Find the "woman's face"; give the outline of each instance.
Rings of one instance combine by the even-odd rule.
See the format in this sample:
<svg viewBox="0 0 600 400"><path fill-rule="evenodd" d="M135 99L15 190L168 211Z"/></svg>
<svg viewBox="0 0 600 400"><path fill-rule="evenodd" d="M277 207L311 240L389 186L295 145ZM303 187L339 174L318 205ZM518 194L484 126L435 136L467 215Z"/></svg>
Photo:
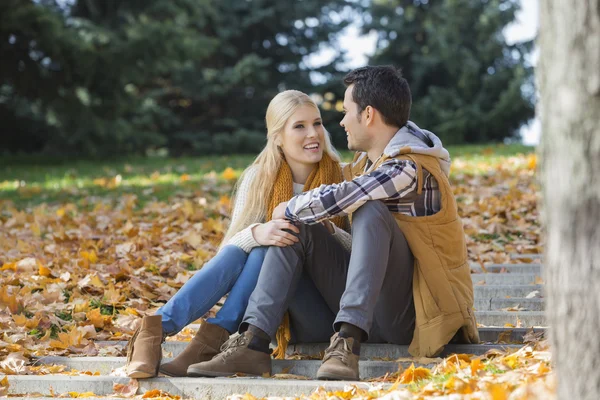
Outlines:
<svg viewBox="0 0 600 400"><path fill-rule="evenodd" d="M281 135L281 141L280 145L288 163L293 168L294 164L312 165L317 163L322 159L324 144L324 135L325 135L320 113L315 107L305 105L298 108L288 120Z"/></svg>

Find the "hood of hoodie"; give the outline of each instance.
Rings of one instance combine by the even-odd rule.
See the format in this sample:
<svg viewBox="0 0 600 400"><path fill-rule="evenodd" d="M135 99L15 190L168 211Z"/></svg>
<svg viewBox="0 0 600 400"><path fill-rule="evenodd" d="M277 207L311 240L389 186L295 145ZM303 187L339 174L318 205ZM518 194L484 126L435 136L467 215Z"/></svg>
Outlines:
<svg viewBox="0 0 600 400"><path fill-rule="evenodd" d="M400 154L402 148L410 147L410 153L422 154L432 156L437 158L440 164L441 169L448 178L449 175L451 162L449 152L444 148L440 139L434 133L420 128L414 123L410 121L407 124L397 131L384 150L384 154L390 157L394 157ZM418 136L424 136L428 138L433 146L430 146L422 139Z"/></svg>

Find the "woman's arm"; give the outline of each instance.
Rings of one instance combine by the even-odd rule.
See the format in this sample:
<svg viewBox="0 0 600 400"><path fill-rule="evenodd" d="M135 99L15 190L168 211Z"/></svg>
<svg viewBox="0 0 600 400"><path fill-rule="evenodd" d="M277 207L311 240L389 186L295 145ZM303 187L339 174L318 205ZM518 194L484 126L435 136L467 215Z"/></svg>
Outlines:
<svg viewBox="0 0 600 400"><path fill-rule="evenodd" d="M232 225L241 217L249 195L249 192L252 181L256 175L256 167L250 167L239 186L236 194L236 198L230 224ZM233 235L226 244L229 245L235 245L248 253L255 247L261 246L256 241L252 233L252 228L258 225L260 225L261 221L257 221Z"/></svg>

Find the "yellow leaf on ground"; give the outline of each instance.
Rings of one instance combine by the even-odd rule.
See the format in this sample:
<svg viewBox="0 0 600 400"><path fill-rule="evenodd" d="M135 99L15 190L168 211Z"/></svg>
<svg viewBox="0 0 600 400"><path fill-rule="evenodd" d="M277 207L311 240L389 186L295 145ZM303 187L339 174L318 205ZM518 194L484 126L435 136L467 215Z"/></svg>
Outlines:
<svg viewBox="0 0 600 400"><path fill-rule="evenodd" d="M11 262L13 263L7 263L3 264L3 265L0 269L2 271L8 270L9 269L15 272L17 271L17 267L15 262Z"/></svg>
<svg viewBox="0 0 600 400"><path fill-rule="evenodd" d="M509 395L508 391L501 385L497 384L491 384L488 389L492 400L507 400Z"/></svg>
<svg viewBox="0 0 600 400"><path fill-rule="evenodd" d="M513 369L518 366L519 362L518 357L518 355L514 354L509 356L508 356L503 359L503 363L512 369Z"/></svg>
<svg viewBox="0 0 600 400"><path fill-rule="evenodd" d="M476 377L477 376L479 371L483 369L483 364L481 361L481 359L477 358L478 359L473 359L471 362L471 367L470 365L471 371L471 375L472 377Z"/></svg>
<svg viewBox="0 0 600 400"><path fill-rule="evenodd" d="M20 327L25 327L29 329L32 329L37 327L41 319L41 317L37 316L33 318L29 318L22 314L13 314L12 317L16 325Z"/></svg>
<svg viewBox="0 0 600 400"><path fill-rule="evenodd" d="M93 264L94 262L95 264L98 260L98 258L94 250L90 250L92 251L81 251L80 254L82 258L88 261Z"/></svg>
<svg viewBox="0 0 600 400"><path fill-rule="evenodd" d="M53 277L51 270L40 263L38 261L39 270L38 274L41 276L46 277Z"/></svg>
<svg viewBox="0 0 600 400"><path fill-rule="evenodd" d="M230 167L229 167L225 169L222 174L222 178L228 180L232 180L237 178L237 174L236 174L235 170Z"/></svg>
<svg viewBox="0 0 600 400"><path fill-rule="evenodd" d="M37 223L33 223L35 224L32 224L30 228L31 228L32 233L37 237L41 237L42 233L41 232L41 228L39 224Z"/></svg>
<svg viewBox="0 0 600 400"><path fill-rule="evenodd" d="M108 316L102 315L99 308L95 308L87 312L86 315L87 319L93 324L95 328L104 328L105 324L110 321L110 316Z"/></svg>
<svg viewBox="0 0 600 400"><path fill-rule="evenodd" d="M400 378L400 384L407 384L419 381L420 380L425 379L431 376L431 372L429 369L421 367L415 368L413 363L409 368L403 372Z"/></svg>
<svg viewBox="0 0 600 400"><path fill-rule="evenodd" d="M531 170L535 170L537 165L537 158L536 154L530 154L527 159L527 167Z"/></svg>

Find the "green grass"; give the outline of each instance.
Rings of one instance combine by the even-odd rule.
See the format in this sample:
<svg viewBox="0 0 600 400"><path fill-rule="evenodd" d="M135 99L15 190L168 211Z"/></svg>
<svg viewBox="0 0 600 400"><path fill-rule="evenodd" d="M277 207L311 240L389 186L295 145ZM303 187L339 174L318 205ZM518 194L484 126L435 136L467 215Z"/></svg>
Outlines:
<svg viewBox="0 0 600 400"><path fill-rule="evenodd" d="M90 196L97 196L114 200L125 194L133 194L137 196L140 204L150 200L167 200L175 194L189 194L201 190L208 195L219 195L225 189L230 190L230 185L202 185L208 180L222 182L219 175L227 168L232 168L239 174L253 159L254 155L240 155L236 156L215 156L175 158L150 158L134 157L125 159L101 161L76 160L43 158L29 156L21 157L6 157L0 160L0 200L12 200L19 208L42 203L69 202L85 207ZM523 145L495 145L489 146L469 145L448 148L452 158L477 163L497 163L511 155L531 153L534 149ZM101 179L119 181L118 185L111 187L102 184ZM351 160L353 153L346 151L341 154L345 161Z"/></svg>

